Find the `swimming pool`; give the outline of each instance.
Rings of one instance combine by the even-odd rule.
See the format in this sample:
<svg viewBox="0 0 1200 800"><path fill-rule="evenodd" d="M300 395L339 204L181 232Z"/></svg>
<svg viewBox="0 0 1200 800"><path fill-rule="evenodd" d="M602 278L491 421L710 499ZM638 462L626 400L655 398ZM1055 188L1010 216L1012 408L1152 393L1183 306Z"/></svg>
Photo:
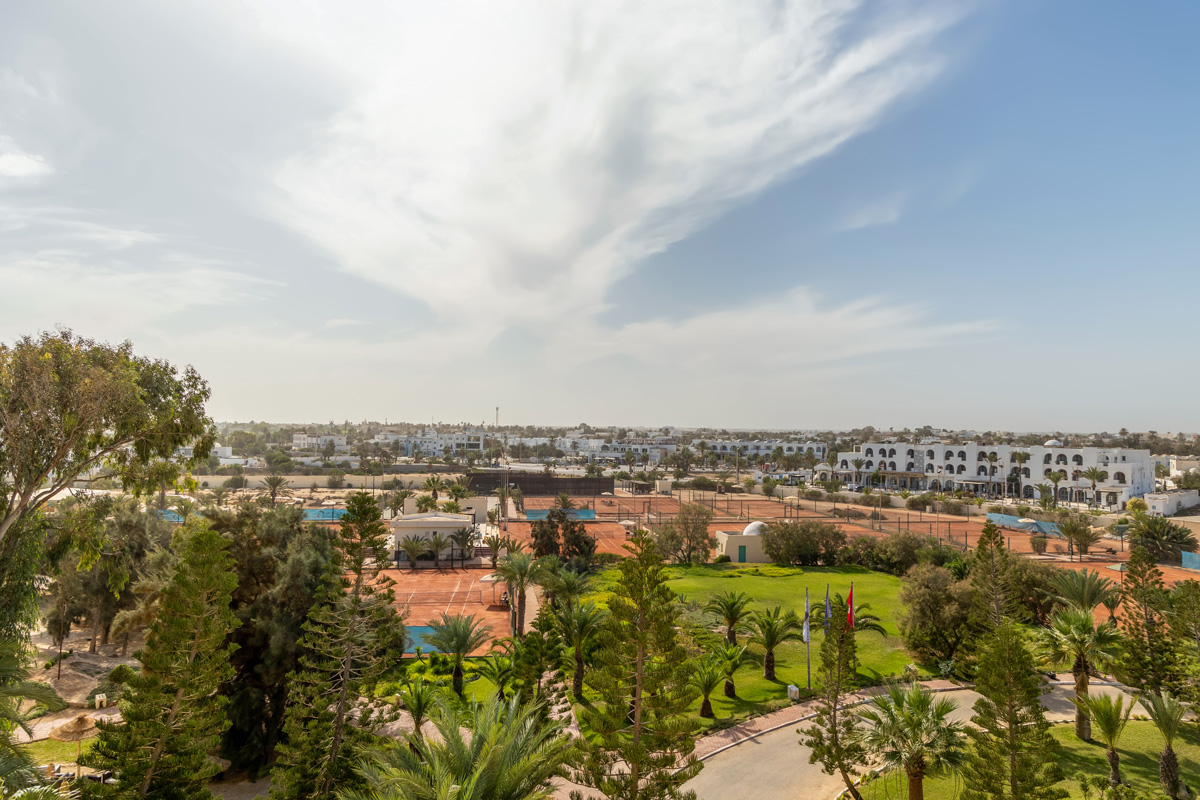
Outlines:
<svg viewBox="0 0 1200 800"><path fill-rule="evenodd" d="M407 626L407 633L410 643L405 650L406 654L415 652L415 647L420 646L423 653L436 652L441 652L426 643L425 637L433 633L433 628L430 626Z"/></svg>
<svg viewBox="0 0 1200 800"><path fill-rule="evenodd" d="M567 509L565 513L568 520L588 521L595 521L597 518L596 511L591 509ZM530 509L525 511L527 520L531 521L546 520L550 512L550 509Z"/></svg>

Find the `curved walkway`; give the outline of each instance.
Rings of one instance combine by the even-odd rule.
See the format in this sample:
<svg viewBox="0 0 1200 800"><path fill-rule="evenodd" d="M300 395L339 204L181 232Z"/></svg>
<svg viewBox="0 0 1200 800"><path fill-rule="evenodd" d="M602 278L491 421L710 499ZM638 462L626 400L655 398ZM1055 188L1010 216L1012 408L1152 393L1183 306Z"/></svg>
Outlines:
<svg viewBox="0 0 1200 800"><path fill-rule="evenodd" d="M774 800L819 800L836 796L845 786L839 777L824 774L819 765L809 763L810 750L799 743L797 731L809 725L816 706L810 701L747 722L697 741L696 752L705 763L704 770L686 786L695 791L699 800L750 800L767 796ZM1055 723L1074 719L1073 682L1059 680L1043 699L1048 719ZM965 721L971 717L973 704L981 696L974 691L943 681L924 682L929 689L945 693L959 704L953 719ZM1092 682L1092 694L1123 692L1122 687Z"/></svg>

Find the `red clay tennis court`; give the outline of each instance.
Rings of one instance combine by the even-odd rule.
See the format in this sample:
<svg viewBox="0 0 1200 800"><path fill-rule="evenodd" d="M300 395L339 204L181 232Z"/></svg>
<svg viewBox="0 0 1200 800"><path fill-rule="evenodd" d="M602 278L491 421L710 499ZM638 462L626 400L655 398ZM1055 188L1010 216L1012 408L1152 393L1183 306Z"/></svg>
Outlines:
<svg viewBox="0 0 1200 800"><path fill-rule="evenodd" d="M482 579L493 574L489 568L458 569L383 570L383 574L394 581L393 591L396 608L404 614L406 623L413 626L424 626L433 621L439 621L444 613L453 616L475 616L492 629L493 640L510 635L508 608L500 604L499 600L505 590L503 584L497 585Z"/></svg>

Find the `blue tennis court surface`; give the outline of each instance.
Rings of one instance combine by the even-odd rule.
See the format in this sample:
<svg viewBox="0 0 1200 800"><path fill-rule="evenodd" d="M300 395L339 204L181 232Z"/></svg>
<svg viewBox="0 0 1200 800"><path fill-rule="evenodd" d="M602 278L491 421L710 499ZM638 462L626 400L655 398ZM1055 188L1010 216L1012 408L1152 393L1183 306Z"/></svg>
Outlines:
<svg viewBox="0 0 1200 800"><path fill-rule="evenodd" d="M325 521L329 522L338 521L346 513L346 509L340 508L332 509L303 509L303 519L307 521Z"/></svg>
<svg viewBox="0 0 1200 800"><path fill-rule="evenodd" d="M596 512L591 509L567 509L565 513L568 519L572 520L587 521L595 521L597 518ZM526 519L530 521L546 520L551 510L545 509L535 509L533 510L526 510Z"/></svg>
<svg viewBox="0 0 1200 800"><path fill-rule="evenodd" d="M433 632L433 628L429 626L407 626L406 629L408 637L411 643L409 647L406 647L406 652L410 653L414 652L415 647L421 647L423 653L438 652L437 648L433 647L426 642L426 637Z"/></svg>

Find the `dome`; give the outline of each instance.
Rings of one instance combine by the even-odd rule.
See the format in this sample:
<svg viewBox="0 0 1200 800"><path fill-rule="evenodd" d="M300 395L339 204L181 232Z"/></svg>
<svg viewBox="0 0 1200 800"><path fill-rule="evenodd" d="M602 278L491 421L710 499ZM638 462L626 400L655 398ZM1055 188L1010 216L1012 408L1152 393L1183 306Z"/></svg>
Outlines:
<svg viewBox="0 0 1200 800"><path fill-rule="evenodd" d="M1050 439L1044 443L1043 447L1061 447L1063 446L1061 441L1054 439Z"/></svg>
<svg viewBox="0 0 1200 800"><path fill-rule="evenodd" d="M766 531L766 524L760 521L754 521L746 526L742 533L747 536L760 536Z"/></svg>

